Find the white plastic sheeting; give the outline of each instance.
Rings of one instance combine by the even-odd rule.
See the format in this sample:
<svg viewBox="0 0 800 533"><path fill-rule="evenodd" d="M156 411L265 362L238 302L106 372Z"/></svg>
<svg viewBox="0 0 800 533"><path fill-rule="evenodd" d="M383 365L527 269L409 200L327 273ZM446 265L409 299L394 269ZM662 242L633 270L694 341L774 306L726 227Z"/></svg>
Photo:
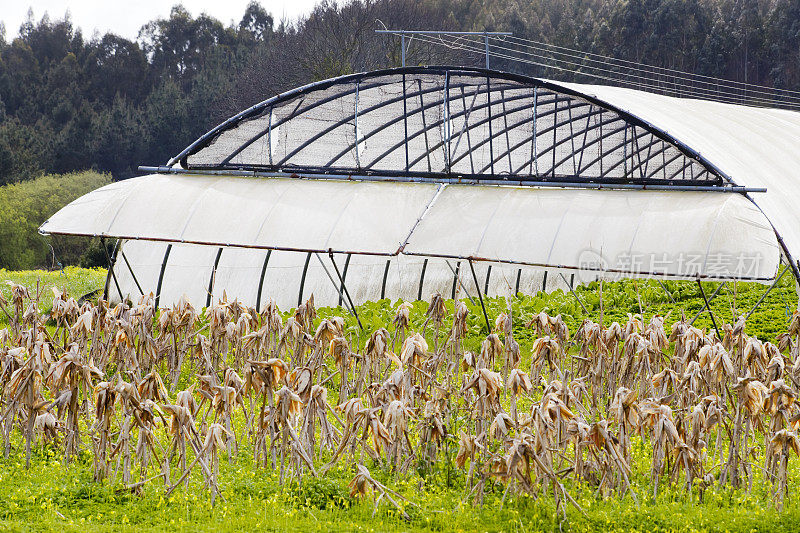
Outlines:
<svg viewBox="0 0 800 533"><path fill-rule="evenodd" d="M460 187L448 186L416 229L404 251L416 255L475 258L535 265L630 273L647 273L688 279L697 274L710 277L765 280L774 277L780 252L774 234L762 213L741 195L710 192L646 191L603 191L516 187Z"/></svg>
<svg viewBox="0 0 800 533"><path fill-rule="evenodd" d="M552 82L600 100L647 121L700 154L740 186L767 188L767 193L752 194L753 200L766 215L785 243L794 260L800 259L800 219L797 208L800 200L800 113L786 110L760 108L693 99L678 98L618 87Z"/></svg>
<svg viewBox="0 0 800 533"><path fill-rule="evenodd" d="M327 252L333 253L354 303L383 298L414 300L434 292L478 295L468 260L473 259L481 293L495 295L553 289L577 272L579 281L588 281L604 273L653 274L686 279L703 278L769 280L776 274L780 253L773 231L763 214L740 194L705 192L578 190L527 187L330 181L302 179L152 175L116 183L93 192L62 209L42 226L42 232L113 237L125 240L110 287L112 296L136 298L140 291L159 293L160 304L167 305L184 296L200 307L223 293L253 305L273 300L283 307L293 306L313 293L320 306L342 304L341 283ZM561 269L552 273L548 287L542 268Z"/></svg>
<svg viewBox="0 0 800 533"><path fill-rule="evenodd" d="M62 209L41 226L40 232L79 235L105 236L133 239L299 250L324 250L376 254L395 254L437 191L437 185L363 182L339 182L287 178L275 179L161 175L154 174L110 184L85 195Z"/></svg>

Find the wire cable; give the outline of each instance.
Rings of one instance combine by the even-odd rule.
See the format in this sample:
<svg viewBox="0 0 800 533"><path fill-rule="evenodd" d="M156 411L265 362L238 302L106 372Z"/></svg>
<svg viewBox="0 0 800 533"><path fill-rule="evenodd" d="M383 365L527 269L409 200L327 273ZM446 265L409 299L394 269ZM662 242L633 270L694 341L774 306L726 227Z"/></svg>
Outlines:
<svg viewBox="0 0 800 533"><path fill-rule="evenodd" d="M665 86L663 82L635 74L627 73L623 74L624 78L620 78L620 73L615 70L583 64L537 54L529 53L489 43L489 56L555 70L627 85L637 88L680 97L692 97L740 105L745 104L772 107L779 105L795 109L800 108L800 102L791 101L780 101L752 96L746 96L728 91L713 90L676 84L674 87ZM469 39L463 36L456 38L431 38L427 36L418 36L416 40L453 49L458 49L484 56L486 52L486 43ZM577 68L571 68L557 63L559 62ZM524 54L529 56L533 59L518 56ZM588 69L597 72L589 72L580 69Z"/></svg>
<svg viewBox="0 0 800 533"><path fill-rule="evenodd" d="M722 91L718 89L708 89L675 84L677 88L664 87L656 80L628 72L623 74L627 78L634 78L638 83L659 91L668 91L680 96L687 94L687 93L713 100L718 99L724 95L729 103L736 103L741 104L747 101L775 106L776 104L800 106L800 100L778 102L773 98L748 97L739 93L734 93L730 91ZM489 44L491 56L491 48L498 49L506 53L523 54L546 61L559 61L577 68L591 69L613 75L621 74L615 70L583 64L571 61L528 52L523 52L494 44ZM591 76L591 73L561 68L557 65L548 65L551 67ZM475 46L471 50L475 52L485 53L485 45L479 49ZM630 83L629 79L619 80L614 76L610 79ZM524 59L515 56L514 59L524 62ZM501 54L496 52L497 57L508 57ZM480 44L473 41L469 44L476 45Z"/></svg>
<svg viewBox="0 0 800 533"><path fill-rule="evenodd" d="M508 41L518 41L522 43L531 43L548 48L566 51L599 58L603 60L637 66L646 69L651 69L681 75L711 80L722 85L728 84L749 90L764 89L772 91L784 92L790 94L800 95L800 91L782 88L771 87L763 85L755 84L684 71L667 67L656 66L647 64L584 51L520 37L514 36L507 36Z"/></svg>

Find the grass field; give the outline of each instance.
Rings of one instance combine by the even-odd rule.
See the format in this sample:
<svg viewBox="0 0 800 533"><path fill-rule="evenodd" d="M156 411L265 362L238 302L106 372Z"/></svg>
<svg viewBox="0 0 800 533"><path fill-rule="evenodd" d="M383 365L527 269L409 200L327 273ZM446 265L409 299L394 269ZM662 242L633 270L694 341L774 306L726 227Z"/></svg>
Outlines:
<svg viewBox="0 0 800 533"><path fill-rule="evenodd" d="M118 482L94 481L91 455L86 451L77 461L65 467L62 453L54 448L36 448L30 470L26 470L23 440L16 431L10 456L0 459L0 529L15 531L165 531L440 531L444 530L479 531L800 531L800 510L795 503L800 494L798 460L793 457L789 464L790 499L782 513L775 510L763 471L754 469L752 491L710 488L703 495L697 486L690 492L666 486L654 500L651 495L649 469L651 451L637 436L632 443L634 473L631 480L638 502L630 496L602 498L584 484L568 483L567 488L586 514L568 507L566 520L556 516L552 493L505 497L501 483L487 483L482 506L467 497L465 473L451 462L459 441L456 435L448 440L448 459L428 467L420 465L401 475L374 464L368 464L373 476L417 505L403 505L410 518L405 521L392 506L381 504L375 513L372 500L351 498L347 486L353 474L348 466L338 465L321 479L304 478L302 488L294 481L280 487L277 472L255 467L250 440L243 437L239 454L232 465L225 457L220 462L219 482L223 499L212 506L200 475L192 474L189 485L165 499L163 484L146 483L138 494ZM695 282L666 282L663 287L651 281L629 281L603 284L603 322L626 322L628 313L641 313L645 321L658 312L669 326L684 312L689 319L701 310L704 302ZM77 297L103 287L105 271L68 268L61 272L0 272L0 282L9 279L43 292L39 310L48 311L51 286L63 287ZM798 298L787 274L747 323L747 334L772 342L785 329ZM571 293L518 297L512 304L513 315L523 322L542 310L563 316L572 333L587 315ZM719 325L750 309L764 292L766 286L740 283L723 286L711 307ZM366 333L391 322L395 309L387 300L358 307ZM486 334L482 313L477 303L471 305L465 349L478 350ZM575 289L592 320L599 321L601 305L597 283ZM520 327L515 333L523 355L523 365L530 365L533 333ZM350 335L361 337L354 320L341 309L320 309L320 318L343 315ZM416 302L411 313L411 329L422 329L427 302ZM504 299L487 299L487 311L491 319L507 309ZM695 324L707 328L713 324L708 313L703 313ZM703 283L708 296L718 287L716 283ZM8 288L3 284L0 290L8 298ZM243 420L236 420L241 435ZM0 329L7 318L0 316ZM364 337L352 342L363 345Z"/></svg>
<svg viewBox="0 0 800 533"><path fill-rule="evenodd" d="M373 469L374 475L421 507L405 507L412 518L407 522L388 506L381 506L373 517L373 502L350 499L346 485L353 474L345 471L332 471L322 480L309 480L302 489L295 484L279 487L276 473L254 468L245 451L235 465L220 461L220 482L225 499L212 507L200 480L194 479L187 490L181 489L165 500L162 486L148 485L139 496L117 485L92 480L91 460L64 468L60 454L41 454L26 472L24 452L0 461L0 524L3 530L18 531L361 531L541 531L570 531L800 531L800 511L792 501L782 513L773 509L765 492L756 488L751 495L732 491L707 492L701 504L696 493L689 496L682 491L666 491L653 500L644 496L638 506L630 499L597 499L589 488L570 488L588 516L569 510L566 522L556 519L552 498L508 498L501 510L502 487L489 488L482 507L464 500L464 476L453 473L448 487L445 467L424 479L417 475L395 476ZM644 476L634 485L640 494L646 494L649 482ZM798 470L792 469L793 482L798 482Z"/></svg>

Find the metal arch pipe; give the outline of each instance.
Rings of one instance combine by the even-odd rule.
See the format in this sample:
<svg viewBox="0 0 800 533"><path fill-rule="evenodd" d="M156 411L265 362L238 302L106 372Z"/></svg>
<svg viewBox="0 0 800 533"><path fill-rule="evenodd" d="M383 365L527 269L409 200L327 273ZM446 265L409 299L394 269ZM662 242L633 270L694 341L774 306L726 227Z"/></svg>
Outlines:
<svg viewBox="0 0 800 533"><path fill-rule="evenodd" d="M267 269L272 251L271 249L268 249L262 267L258 287L255 307L257 312L260 312L261 297L263 288L264 280Z"/></svg>
<svg viewBox="0 0 800 533"><path fill-rule="evenodd" d="M427 132L426 130L416 132L406 139L391 146L371 162L370 166L375 164L388 154L398 149L402 144L406 143ZM447 138L435 144L424 154L417 156L410 164L411 168L432 152L447 145ZM456 113L447 112L448 122L463 117L468 113L465 109ZM393 119L379 128L370 132L369 137L377 133L399 121L401 119ZM466 129L467 134L472 129L490 122L488 118L484 118L472 123L470 127ZM469 111L487 110L488 104L482 103L476 106L471 107ZM430 129L444 125L444 119L434 121L427 127ZM507 102L529 99L527 95L508 97ZM528 106L523 105L511 108L511 113L524 111ZM491 137L487 137L474 146L473 150L491 141ZM463 159L468 154L462 154L450 162L450 167ZM555 113L552 110L541 114L539 119ZM438 103L425 105L425 110L435 107ZM516 122L513 126L519 126L529 121L525 120ZM335 156L334 161L340 159L346 150ZM552 103L569 100L555 98ZM456 145L450 152L455 152L459 144L457 139ZM539 133L545 133L553 127L549 127ZM449 174L450 169L444 173Z"/></svg>
<svg viewBox="0 0 800 533"><path fill-rule="evenodd" d="M161 294L162 285L164 276L168 261L172 248L172 244L168 244L164 255L158 279L155 300L155 309L158 311Z"/></svg>
<svg viewBox="0 0 800 533"><path fill-rule="evenodd" d="M309 267L312 252L308 252L306 258L302 272L298 296L298 302L297 306L299 307L302 303L303 294L307 272ZM339 305L341 305L341 299L340 297Z"/></svg>
<svg viewBox="0 0 800 533"><path fill-rule="evenodd" d="M425 257L422 267L419 282L418 289L418 293L417 300L422 300L423 294L423 290L425 275L429 259Z"/></svg>
<svg viewBox="0 0 800 533"><path fill-rule="evenodd" d="M209 307L211 305L212 301L213 292L215 281L218 265L222 255L224 248L219 246L215 259L209 280L206 302L206 307Z"/></svg>
<svg viewBox="0 0 800 533"><path fill-rule="evenodd" d="M404 67L352 74L312 83L280 94L253 106L228 119L199 138L179 154L168 161L167 166L172 166L209 144L217 135L241 121L258 114L268 107L304 94L325 89L337 84L343 84L359 80L375 78L382 76L408 74L421 74L444 75L448 77L452 74L479 77L488 76L529 86L538 86L585 100L607 110L616 112L634 125L642 127L663 140L670 143L690 157L696 160L708 170L732 183L732 179L717 166L681 140L639 116L624 110L597 97L577 90L560 83L527 76L480 68L431 66L427 67Z"/></svg>
<svg viewBox="0 0 800 533"><path fill-rule="evenodd" d="M382 279L381 290L381 300L385 298L386 285L390 266L391 259L387 259L386 262Z"/></svg>

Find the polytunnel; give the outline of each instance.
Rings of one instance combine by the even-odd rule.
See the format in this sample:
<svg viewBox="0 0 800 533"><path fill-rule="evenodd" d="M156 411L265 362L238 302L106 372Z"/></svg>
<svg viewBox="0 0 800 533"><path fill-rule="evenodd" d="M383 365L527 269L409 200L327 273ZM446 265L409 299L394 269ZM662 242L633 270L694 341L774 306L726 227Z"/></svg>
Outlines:
<svg viewBox="0 0 800 533"><path fill-rule="evenodd" d="M673 279L773 281L783 261L798 280L799 229L793 207L800 199L793 172L799 165L800 115L794 112L677 98L623 88L562 83L489 70L454 67L413 67L362 73L318 82L272 97L223 122L161 167L142 167L152 174L111 184L83 196L54 214L39 230L43 233L120 239L106 288L109 297L118 300L153 292L162 307L185 297L196 306L205 306L223 295L261 309L269 300L288 310L313 294L317 305L350 305L383 298L414 300L439 292L448 297L470 298L566 288L583 281L620 276L656 276Z"/></svg>

